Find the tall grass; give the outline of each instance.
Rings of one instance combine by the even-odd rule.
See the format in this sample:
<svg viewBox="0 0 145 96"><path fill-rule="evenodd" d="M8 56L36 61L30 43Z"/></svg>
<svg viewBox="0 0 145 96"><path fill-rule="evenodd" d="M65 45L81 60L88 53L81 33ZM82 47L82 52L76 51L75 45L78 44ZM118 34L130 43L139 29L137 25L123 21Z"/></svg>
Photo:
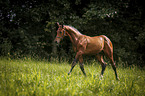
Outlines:
<svg viewBox="0 0 145 96"><path fill-rule="evenodd" d="M0 58L0 92L1 96L54 96L144 96L145 94L145 70L141 70L135 66L129 67L128 68L118 67L117 69L120 80L121 81L117 81L115 78L114 72L111 67L112 66L107 66L106 70L105 71L103 79L100 79L101 66L99 64L95 63L91 64L92 65L86 64L85 66L85 70L87 74L87 77L84 77L78 65L74 68L73 72L68 77L67 73L70 69L70 65L66 62L63 63L42 61L38 61L31 59L15 59L13 60L4 58Z"/></svg>

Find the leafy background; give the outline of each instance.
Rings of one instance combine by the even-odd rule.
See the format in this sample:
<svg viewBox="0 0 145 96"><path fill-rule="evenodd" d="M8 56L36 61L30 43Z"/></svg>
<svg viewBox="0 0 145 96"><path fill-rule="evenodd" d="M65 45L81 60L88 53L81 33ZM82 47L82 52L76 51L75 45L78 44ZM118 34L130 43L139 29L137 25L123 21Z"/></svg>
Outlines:
<svg viewBox="0 0 145 96"><path fill-rule="evenodd" d="M145 46L145 11L144 4L143 0L83 0L62 0L64 1L58 0L22 0L24 1L18 0L15 1L11 0L1 0L0 3L1 8L0 11L0 56L9 56L13 58L21 58L25 56L30 56L36 58L44 58L50 60L53 58L58 58L60 61L65 59L71 61L75 54L72 49L71 43L68 37L64 39L59 47L56 46L53 41L56 35L57 25L56 27L56 22L60 22L66 25L70 25L75 27L82 33L90 36L101 35L105 35L110 38L113 43L114 47L114 58L116 62L124 61L126 65L131 65L135 64L137 65L144 66L144 60L145 56L144 52ZM91 59L92 57L86 58Z"/></svg>

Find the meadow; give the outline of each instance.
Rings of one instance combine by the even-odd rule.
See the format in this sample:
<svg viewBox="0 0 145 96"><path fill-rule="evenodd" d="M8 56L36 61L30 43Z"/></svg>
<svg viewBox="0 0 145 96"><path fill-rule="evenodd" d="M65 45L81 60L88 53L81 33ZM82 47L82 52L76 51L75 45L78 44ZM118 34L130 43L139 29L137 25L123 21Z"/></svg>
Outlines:
<svg viewBox="0 0 145 96"><path fill-rule="evenodd" d="M50 62L43 60L35 60L30 58L20 59L1 58L3 57L0 58L0 92L1 96L145 96L145 70L141 69L136 66L132 66L124 68L121 64L117 66L118 76L119 74L120 81L117 81L115 78L114 72L111 67L112 66L108 65L105 71L104 76L103 78L100 78L101 66L96 62L92 62L91 64L87 63L85 65L85 70L87 74L87 77L84 76L81 71L78 64L77 65L69 76L68 75L69 69L70 71L71 65L67 62L63 62L59 63L57 60L52 62Z"/></svg>

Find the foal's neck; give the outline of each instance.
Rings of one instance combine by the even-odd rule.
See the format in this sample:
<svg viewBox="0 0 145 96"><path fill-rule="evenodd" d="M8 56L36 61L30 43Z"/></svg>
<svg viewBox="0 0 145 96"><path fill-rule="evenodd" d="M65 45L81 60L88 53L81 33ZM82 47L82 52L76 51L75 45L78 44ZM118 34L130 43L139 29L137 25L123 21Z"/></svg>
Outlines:
<svg viewBox="0 0 145 96"><path fill-rule="evenodd" d="M76 41L77 43L79 38L81 35L83 34L81 34L72 28L71 28L67 26L66 25L66 30L68 33L68 37L69 35L71 42L74 44L72 45L76 44Z"/></svg>

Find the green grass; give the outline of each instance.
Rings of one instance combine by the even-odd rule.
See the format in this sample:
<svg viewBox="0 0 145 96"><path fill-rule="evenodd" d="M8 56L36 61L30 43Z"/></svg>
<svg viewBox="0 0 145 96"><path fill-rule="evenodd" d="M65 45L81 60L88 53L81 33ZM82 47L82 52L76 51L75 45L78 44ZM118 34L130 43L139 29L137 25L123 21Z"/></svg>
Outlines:
<svg viewBox="0 0 145 96"><path fill-rule="evenodd" d="M117 81L115 78L114 72L111 67L112 66L107 66L106 70L105 71L103 79L100 79L100 76L101 68L100 64L94 63L90 65L86 64L85 65L85 70L87 74L87 77L84 77L78 65L77 65L69 76L66 74L68 73L70 69L70 65L66 62L62 63L54 62L38 61L30 59L18 59L12 60L10 59L0 58L0 92L1 96L54 96L145 96L145 70L141 70L135 66L129 67L127 68L119 67L119 65L117 69L120 80L121 81Z"/></svg>

